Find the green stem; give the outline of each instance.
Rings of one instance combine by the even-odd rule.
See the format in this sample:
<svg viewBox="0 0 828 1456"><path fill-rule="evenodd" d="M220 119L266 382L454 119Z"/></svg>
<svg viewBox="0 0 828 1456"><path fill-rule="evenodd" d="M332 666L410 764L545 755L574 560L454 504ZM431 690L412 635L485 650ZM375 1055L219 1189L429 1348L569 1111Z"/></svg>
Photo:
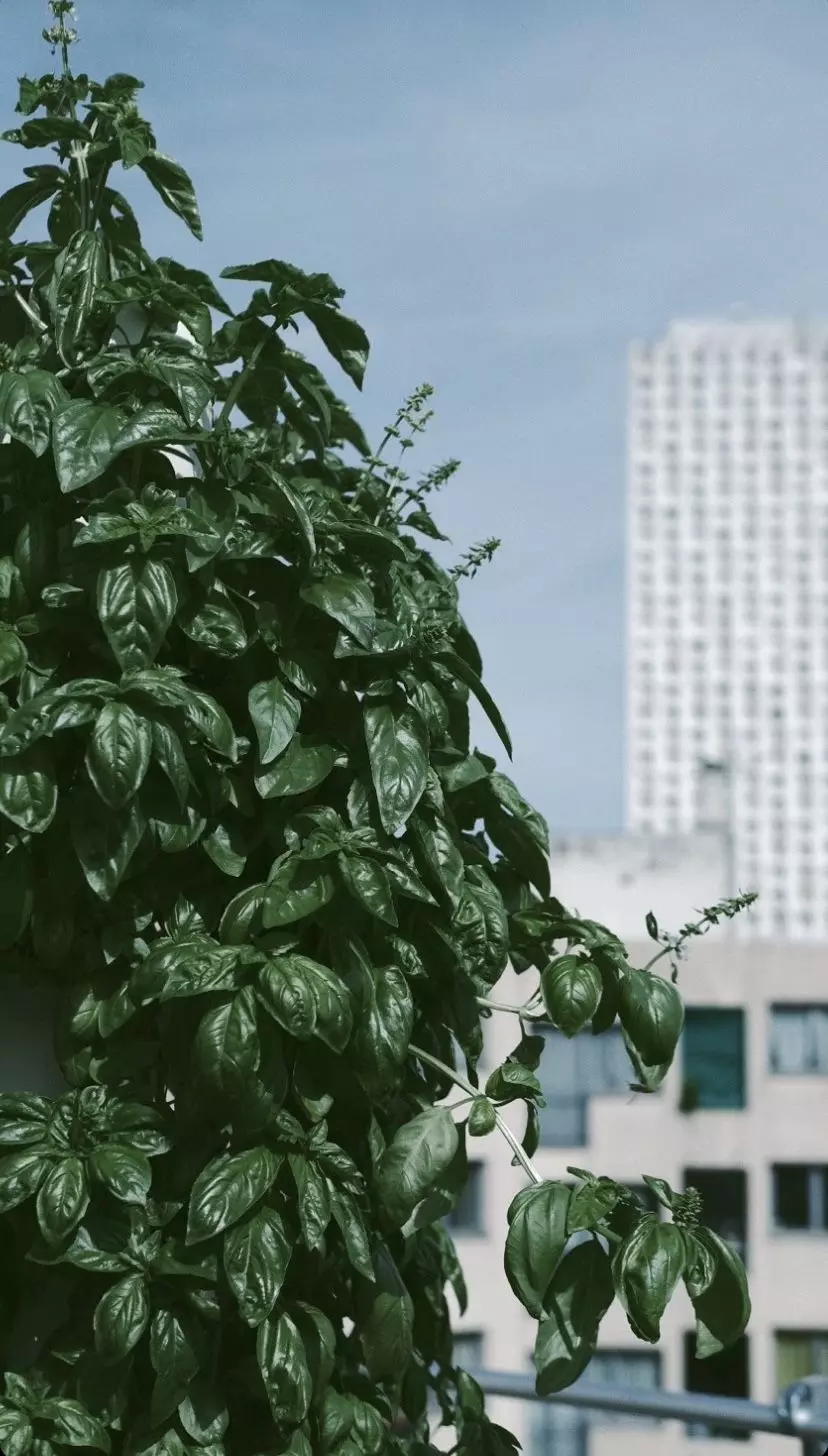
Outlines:
<svg viewBox="0 0 828 1456"><path fill-rule="evenodd" d="M650 959L643 968L645 971L649 971L657 962L665 956L677 952L678 946L671 944L664 947Z"/></svg>
<svg viewBox="0 0 828 1456"><path fill-rule="evenodd" d="M499 1110L495 1108L496 1125L511 1148L517 1160L534 1183L541 1184L544 1180L500 1114ZM409 1050L417 1057L445 1075L472 1098L476 1098L481 1095L462 1075L437 1058L412 1043Z"/></svg>
<svg viewBox="0 0 828 1456"><path fill-rule="evenodd" d="M254 348L249 359L235 378L216 422L216 426L220 426L227 421L232 410L235 405L245 381L254 368L265 346L280 326L280 321L276 318L268 329L266 334Z"/></svg>
<svg viewBox="0 0 828 1456"><path fill-rule="evenodd" d="M32 309L18 289L15 289L14 294L15 299L21 308L38 330L42 333L48 333L47 326Z"/></svg>
<svg viewBox="0 0 828 1456"><path fill-rule="evenodd" d="M521 1005L500 1002L485 996L477 996L476 1001L478 1005L494 1010L512 1013L522 1017L527 1017L533 1014L532 1007L538 1002L538 997L534 996L525 1003Z"/></svg>

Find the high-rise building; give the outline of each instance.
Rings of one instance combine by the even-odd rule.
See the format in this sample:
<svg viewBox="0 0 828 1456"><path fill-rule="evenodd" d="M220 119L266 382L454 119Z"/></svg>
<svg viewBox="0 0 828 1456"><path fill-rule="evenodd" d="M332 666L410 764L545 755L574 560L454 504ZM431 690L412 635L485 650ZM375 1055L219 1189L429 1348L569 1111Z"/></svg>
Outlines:
<svg viewBox="0 0 828 1456"><path fill-rule="evenodd" d="M728 797L732 839L731 890L757 888L762 896L753 914L738 923L737 934L749 937L822 941L828 936L828 324L800 326L790 322L689 321L674 323L660 341L631 348L629 371L627 824L634 831L676 834L703 827L706 813L699 769L705 763L719 766L722 794Z"/></svg>

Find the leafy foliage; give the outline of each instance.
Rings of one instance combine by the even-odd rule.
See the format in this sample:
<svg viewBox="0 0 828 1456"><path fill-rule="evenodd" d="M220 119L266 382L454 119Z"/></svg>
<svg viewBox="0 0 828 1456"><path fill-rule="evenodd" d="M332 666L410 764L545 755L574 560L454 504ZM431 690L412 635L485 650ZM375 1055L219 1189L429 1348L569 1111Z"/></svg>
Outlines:
<svg viewBox="0 0 828 1456"><path fill-rule="evenodd" d="M448 573L419 541L441 538L425 501L457 467L450 461L411 489L399 467L386 467L319 371L288 345L290 330L305 318L348 378L361 386L369 344L331 279L273 259L226 269L224 278L255 287L235 310L204 273L149 254L116 172L135 169L197 237L202 230L192 183L136 109L137 80L119 73L98 84L69 70L69 0L51 0L63 73L21 80L15 146L52 151L0 200L0 935L5 971L42 979L61 994L55 1046L68 1091L52 1101L23 1091L0 1097L5 1397L0 1403L0 1445L11 1456L69 1446L169 1456L200 1448L229 1456L430 1452L426 1397L433 1390L464 1454L514 1450L514 1440L488 1422L478 1386L453 1366L446 1287L463 1296L462 1276L441 1219L464 1187L466 1135L503 1132L532 1182L511 1207L505 1266L515 1292L538 1322L539 1389L560 1389L586 1366L614 1291L643 1339L654 1339L670 1291L682 1277L698 1310L700 1354L720 1348L743 1330L749 1308L739 1261L669 1189L673 1224L647 1219L611 1181L580 1173L576 1191L540 1180L530 1158L540 1092L537 1037L527 1036L480 1090L477 1072L488 993L509 962L540 977L520 1016L546 1015L568 1035L606 1030L620 1015L639 1085L650 1089L666 1072L682 1022L679 995L649 968L635 971L610 931L573 917L550 895L547 827L509 779L470 743L469 700L475 695L509 751L508 729L482 681L480 656L460 614L456 579L471 576L495 548L488 540ZM407 449L427 419L428 388L415 392L386 434ZM514 1100L528 1107L527 1137L520 1146L501 1113ZM438 1105L454 1082L467 1092L468 1122ZM44 208L47 238L17 237ZM33 1346L20 1333L34 1308L38 1327Z"/></svg>

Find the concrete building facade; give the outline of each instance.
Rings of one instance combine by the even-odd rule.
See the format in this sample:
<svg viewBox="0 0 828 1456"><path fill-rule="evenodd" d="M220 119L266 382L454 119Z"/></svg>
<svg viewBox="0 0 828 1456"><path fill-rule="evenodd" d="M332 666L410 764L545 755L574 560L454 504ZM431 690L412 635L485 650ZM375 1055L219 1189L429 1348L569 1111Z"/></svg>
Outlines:
<svg viewBox="0 0 828 1456"><path fill-rule="evenodd" d="M773 1402L780 1387L808 1373L828 1373L828 992L824 951L806 944L744 943L727 924L694 943L679 975L688 1020L678 1061L659 1094L644 1097L628 1090L633 1074L614 1032L595 1040L585 1033L570 1042L551 1032L539 1073L548 1101L535 1163L544 1177L568 1179L567 1166L581 1166L640 1189L643 1173L665 1177L674 1187L697 1186L705 1198L705 1220L746 1251L754 1313L744 1345L714 1363L691 1358L692 1307L680 1290L664 1321L662 1343L656 1349L635 1340L619 1307L614 1306L603 1323L598 1355L587 1377L613 1383L704 1389ZM719 900L729 864L726 837L711 832L682 840L641 836L574 840L552 847L553 892L583 915L606 923L626 940L634 964L644 965L655 949L644 934L644 916L652 909L670 931L693 917L692 910ZM492 1369L530 1371L535 1326L518 1304L501 1269L508 1203L526 1180L500 1136L468 1143L475 1171L452 1228L471 1293L468 1311L457 1323L460 1359ZM521 1436L527 1456L695 1456L701 1448L715 1456L731 1452L733 1443L715 1432L689 1432L674 1424L589 1422L565 1409L493 1399L492 1415ZM489 1025L485 1059L488 1070L502 1061L520 1038L515 1017L496 1012ZM529 993L528 979L509 972L495 995L506 1002L523 1002ZM781 1438L757 1435L750 1442L755 1456L788 1456L789 1444Z"/></svg>
<svg viewBox="0 0 828 1456"><path fill-rule="evenodd" d="M820 942L828 938L828 324L799 326L789 322L699 320L674 323L660 341L632 346L629 362L627 617L628 661L627 825L636 832L691 833L701 824L698 771L703 761L723 765L733 827L733 875L739 886L762 891L761 905L736 934Z"/></svg>

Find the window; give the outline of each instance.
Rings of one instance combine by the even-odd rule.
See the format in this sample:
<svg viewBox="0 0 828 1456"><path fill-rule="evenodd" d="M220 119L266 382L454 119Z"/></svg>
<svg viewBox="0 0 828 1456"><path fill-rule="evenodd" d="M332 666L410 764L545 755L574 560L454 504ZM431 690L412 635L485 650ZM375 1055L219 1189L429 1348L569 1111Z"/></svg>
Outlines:
<svg viewBox="0 0 828 1456"><path fill-rule="evenodd" d="M811 1375L828 1376L828 1331L780 1332L775 1334L777 1392L781 1393L785 1388Z"/></svg>
<svg viewBox="0 0 828 1456"><path fill-rule="evenodd" d="M746 1260L747 1236L747 1178L743 1169L718 1169L689 1167L684 1170L684 1188L693 1187L697 1189L703 1200L702 1222L734 1247L742 1259Z"/></svg>
<svg viewBox="0 0 828 1456"><path fill-rule="evenodd" d="M543 1146L569 1147L582 1146L586 1143L588 1101L594 1095L628 1093L632 1072L620 1030L615 1029L599 1037L577 1037L570 1040L551 1028L539 1028L547 1044L537 1072L547 1104L540 1112L540 1141Z"/></svg>
<svg viewBox="0 0 828 1456"><path fill-rule="evenodd" d="M454 1210L445 1219L446 1226L452 1234L465 1235L475 1235L482 1234L485 1228L484 1209L484 1163L477 1161L470 1161L468 1165L468 1178Z"/></svg>
<svg viewBox="0 0 828 1456"><path fill-rule="evenodd" d="M769 1058L772 1073L790 1075L828 1075L828 1005L788 1005L778 1004L771 1007Z"/></svg>
<svg viewBox="0 0 828 1456"><path fill-rule="evenodd" d="M828 1165L775 1164L772 1169L773 1191L773 1224L777 1230L828 1232Z"/></svg>
<svg viewBox="0 0 828 1456"><path fill-rule="evenodd" d="M657 1425L657 1421L651 1417L622 1415L609 1411L574 1410L540 1402L533 1403L530 1441L524 1448L528 1456L545 1456L553 1451L556 1456L588 1456L590 1448L589 1429L601 1426L641 1427ZM637 1391L649 1391L661 1388L661 1361L658 1352L621 1350L602 1350L593 1356L584 1378L591 1384L616 1386Z"/></svg>
<svg viewBox="0 0 828 1456"><path fill-rule="evenodd" d="M453 1356L455 1365L467 1370L479 1370L483 1368L484 1338L482 1333L474 1331L453 1332Z"/></svg>
<svg viewBox="0 0 828 1456"><path fill-rule="evenodd" d="M683 1107L687 1112L697 1109L739 1109L745 1107L745 1058L744 1013L741 1008L720 1008L688 1007L686 1013L683 1053Z"/></svg>
<svg viewBox="0 0 828 1456"><path fill-rule="evenodd" d="M743 1335L735 1344L713 1356L698 1361L695 1356L695 1334L686 1332L684 1339L685 1388L689 1392L728 1397L749 1398L749 1374L748 1341ZM714 1437L718 1439L746 1440L749 1432L737 1432L706 1425L688 1425L687 1434L692 1437Z"/></svg>

